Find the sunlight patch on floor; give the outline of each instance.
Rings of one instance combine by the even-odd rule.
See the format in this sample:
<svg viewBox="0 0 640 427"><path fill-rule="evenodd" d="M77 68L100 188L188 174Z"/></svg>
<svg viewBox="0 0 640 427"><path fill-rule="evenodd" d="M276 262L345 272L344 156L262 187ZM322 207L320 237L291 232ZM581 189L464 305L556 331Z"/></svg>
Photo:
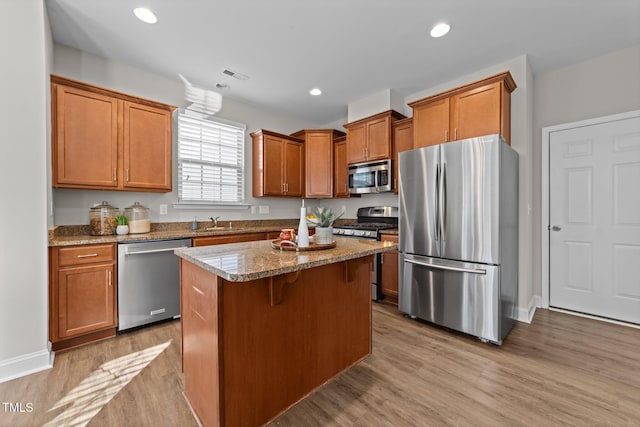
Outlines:
<svg viewBox="0 0 640 427"><path fill-rule="evenodd" d="M151 362L171 344L171 340L162 344L129 354L105 363L92 373L53 406L50 411L70 405L66 410L44 425L44 427L65 426L84 426L125 386Z"/></svg>

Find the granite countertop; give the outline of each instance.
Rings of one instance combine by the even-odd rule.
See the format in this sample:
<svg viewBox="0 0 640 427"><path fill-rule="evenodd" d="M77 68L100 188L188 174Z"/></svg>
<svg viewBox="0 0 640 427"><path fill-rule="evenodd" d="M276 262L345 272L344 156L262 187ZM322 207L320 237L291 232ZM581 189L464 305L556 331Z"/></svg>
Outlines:
<svg viewBox="0 0 640 427"><path fill-rule="evenodd" d="M371 239L362 239L335 237L336 248L313 251L283 251L272 248L271 242L267 240L252 242L176 249L174 254L200 267L229 281L237 282L248 281L292 272L357 258L397 249L397 243L376 241Z"/></svg>
<svg viewBox="0 0 640 427"><path fill-rule="evenodd" d="M227 220L222 223L227 226L212 230L207 230L211 223L198 223L199 227L196 231L190 230L191 222L165 223L152 223L150 233L129 234L121 236L115 235L95 236L89 235L89 225L65 226L52 227L49 231L48 242L48 247L79 245L149 241L188 238L219 236L279 231L283 228L297 228L298 219L284 219L280 220L242 221L235 221L230 224Z"/></svg>

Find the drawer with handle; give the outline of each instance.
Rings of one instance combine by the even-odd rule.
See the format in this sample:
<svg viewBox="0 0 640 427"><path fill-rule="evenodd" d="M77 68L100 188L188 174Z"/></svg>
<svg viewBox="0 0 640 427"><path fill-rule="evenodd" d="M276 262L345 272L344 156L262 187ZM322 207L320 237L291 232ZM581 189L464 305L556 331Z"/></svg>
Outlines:
<svg viewBox="0 0 640 427"><path fill-rule="evenodd" d="M106 244L104 245L88 245L59 248L58 251L58 265L61 266L90 264L95 263L113 262L115 259L115 244Z"/></svg>

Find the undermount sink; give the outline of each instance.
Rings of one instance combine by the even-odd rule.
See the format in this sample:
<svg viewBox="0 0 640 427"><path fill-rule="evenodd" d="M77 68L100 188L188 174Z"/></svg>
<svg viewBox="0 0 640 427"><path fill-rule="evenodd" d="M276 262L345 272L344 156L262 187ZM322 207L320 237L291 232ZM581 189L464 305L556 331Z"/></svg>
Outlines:
<svg viewBox="0 0 640 427"><path fill-rule="evenodd" d="M218 226L216 227L209 227L204 229L204 231L212 231L221 230L225 230L229 229L226 227Z"/></svg>

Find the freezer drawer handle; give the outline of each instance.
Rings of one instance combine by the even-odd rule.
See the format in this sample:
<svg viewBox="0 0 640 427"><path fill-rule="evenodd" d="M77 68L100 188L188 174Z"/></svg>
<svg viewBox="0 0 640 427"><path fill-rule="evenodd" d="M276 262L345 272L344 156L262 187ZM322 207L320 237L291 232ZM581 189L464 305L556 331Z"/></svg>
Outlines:
<svg viewBox="0 0 640 427"><path fill-rule="evenodd" d="M184 246L178 246L174 247L168 248L149 250L143 251L132 251L130 252L129 248L125 248L125 255L130 255L147 254L152 253L167 252L171 252L175 250L176 249L182 248Z"/></svg>
<svg viewBox="0 0 640 427"><path fill-rule="evenodd" d="M414 260L408 259L404 259L405 262L430 268L444 270L460 272L474 274L479 274L486 275L486 270L482 269L468 269L464 268L454 267L439 265L435 265L421 262Z"/></svg>

